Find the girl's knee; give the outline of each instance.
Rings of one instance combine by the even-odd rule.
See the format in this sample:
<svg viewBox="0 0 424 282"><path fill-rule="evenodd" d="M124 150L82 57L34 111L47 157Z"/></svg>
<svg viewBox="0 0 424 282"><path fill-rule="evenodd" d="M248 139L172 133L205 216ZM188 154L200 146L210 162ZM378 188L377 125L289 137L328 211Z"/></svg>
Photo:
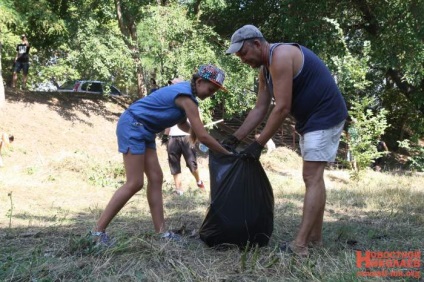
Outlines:
<svg viewBox="0 0 424 282"><path fill-rule="evenodd" d="M140 191L143 187L143 179L139 180L131 181L127 181L126 185L128 189L134 192L135 193Z"/></svg>
<svg viewBox="0 0 424 282"><path fill-rule="evenodd" d="M164 177L162 171L152 174L147 175L148 180L151 184L152 183L158 184L158 183L162 184L163 182Z"/></svg>

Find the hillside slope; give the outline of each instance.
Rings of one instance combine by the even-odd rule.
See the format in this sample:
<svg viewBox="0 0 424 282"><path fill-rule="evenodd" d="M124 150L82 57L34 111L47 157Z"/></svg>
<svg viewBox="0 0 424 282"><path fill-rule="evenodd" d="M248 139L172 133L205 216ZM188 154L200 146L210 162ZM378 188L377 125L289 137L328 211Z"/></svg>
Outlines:
<svg viewBox="0 0 424 282"><path fill-rule="evenodd" d="M0 110L0 132L4 132L14 135L15 139L11 146L2 150L5 167L0 167L0 211L4 216L13 203L14 212L20 220L15 220L15 226L28 224L28 216L32 224L45 225L41 216L43 207L49 206L53 208L74 210L79 211L91 206L104 206L116 187L116 183L109 186L101 183L107 176L109 166L122 170L122 156L118 153L115 134L116 124L120 114L131 101L121 99L79 95L75 95L68 93L41 93L27 91L23 92L6 88L6 106ZM107 186L108 195L102 197L101 187ZM0 219L0 228L7 226L8 222Z"/></svg>
<svg viewBox="0 0 424 282"><path fill-rule="evenodd" d="M13 154L13 160L8 160L8 164L30 164L49 156L54 155L66 148L73 150L88 150L95 153L107 155L116 150L115 130L114 126L120 114L130 101L113 99L84 95L78 95L67 93L51 93L23 92L6 88L6 104L0 113L0 131L15 135L14 147L17 151L24 150L25 154Z"/></svg>

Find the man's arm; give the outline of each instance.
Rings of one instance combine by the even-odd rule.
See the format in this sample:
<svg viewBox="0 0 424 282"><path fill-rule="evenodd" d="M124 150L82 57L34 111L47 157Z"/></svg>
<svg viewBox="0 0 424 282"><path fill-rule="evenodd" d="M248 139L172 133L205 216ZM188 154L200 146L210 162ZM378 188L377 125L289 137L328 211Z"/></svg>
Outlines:
<svg viewBox="0 0 424 282"><path fill-rule="evenodd" d="M290 112L292 100L292 91L293 79L297 63L295 65L296 53L301 51L297 48L289 45L287 46L283 45L276 48L274 51L270 68L269 68L273 83L273 89L275 101L275 105L270 114L263 130L257 141L260 144L264 146L269 139L277 132L283 122Z"/></svg>
<svg viewBox="0 0 424 282"><path fill-rule="evenodd" d="M268 111L271 101L271 95L267 91L265 80L262 68L261 67L259 74L259 83L257 100L255 106L248 114L246 118L242 124L233 134L239 141L243 139L262 122L266 115Z"/></svg>

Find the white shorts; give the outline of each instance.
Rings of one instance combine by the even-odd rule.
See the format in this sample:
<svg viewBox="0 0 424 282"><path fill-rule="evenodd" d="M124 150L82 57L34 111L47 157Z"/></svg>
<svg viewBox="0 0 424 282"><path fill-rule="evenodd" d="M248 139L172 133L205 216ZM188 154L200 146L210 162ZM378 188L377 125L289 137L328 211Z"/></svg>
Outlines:
<svg viewBox="0 0 424 282"><path fill-rule="evenodd" d="M335 126L331 128L323 130L319 130L306 133L300 136L300 140L299 143L302 157L304 161L312 161L333 162L335 161L340 141L341 133L342 133L345 121L343 121Z"/></svg>

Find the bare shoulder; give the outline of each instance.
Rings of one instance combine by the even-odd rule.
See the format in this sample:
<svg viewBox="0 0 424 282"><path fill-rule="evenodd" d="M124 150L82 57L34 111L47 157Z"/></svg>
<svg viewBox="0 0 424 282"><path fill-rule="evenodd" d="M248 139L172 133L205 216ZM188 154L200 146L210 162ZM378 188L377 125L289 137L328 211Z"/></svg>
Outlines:
<svg viewBox="0 0 424 282"><path fill-rule="evenodd" d="M303 63L303 57L302 52L297 45L286 44L282 44L275 48L272 59L272 64L276 68L281 70L285 69L286 70L290 70L294 74L298 72L301 67Z"/></svg>
<svg viewBox="0 0 424 282"><path fill-rule="evenodd" d="M291 57L301 55L302 53L298 45L290 44L282 44L278 46L277 46L274 51L274 55L286 57Z"/></svg>
<svg viewBox="0 0 424 282"><path fill-rule="evenodd" d="M187 96L183 95L179 95L175 100L175 103L177 106L185 111L188 117L192 116L194 113L194 115L198 115L198 107L192 99Z"/></svg>

